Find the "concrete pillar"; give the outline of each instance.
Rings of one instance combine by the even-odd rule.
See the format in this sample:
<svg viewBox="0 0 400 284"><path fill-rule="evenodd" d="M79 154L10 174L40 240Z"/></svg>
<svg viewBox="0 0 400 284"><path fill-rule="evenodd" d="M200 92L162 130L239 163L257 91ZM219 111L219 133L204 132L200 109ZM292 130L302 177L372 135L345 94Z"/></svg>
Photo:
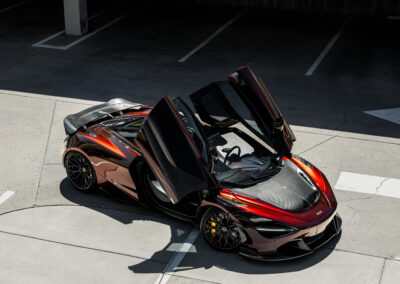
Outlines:
<svg viewBox="0 0 400 284"><path fill-rule="evenodd" d="M75 35L79 36L85 34L88 30L87 4L87 0L63 0L64 4L64 10L65 30L66 34Z"/></svg>

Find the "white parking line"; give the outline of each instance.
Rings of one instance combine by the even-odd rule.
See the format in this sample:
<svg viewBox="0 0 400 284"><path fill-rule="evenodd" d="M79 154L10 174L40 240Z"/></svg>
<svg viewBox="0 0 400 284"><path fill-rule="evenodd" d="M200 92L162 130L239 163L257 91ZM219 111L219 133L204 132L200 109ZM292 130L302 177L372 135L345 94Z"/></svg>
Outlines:
<svg viewBox="0 0 400 284"><path fill-rule="evenodd" d="M26 2L31 1L29 0L26 0L19 2L1 10L0 9L0 13L2 13L8 11L21 5L25 3Z"/></svg>
<svg viewBox="0 0 400 284"><path fill-rule="evenodd" d="M219 34L223 31L234 22L244 14L247 10L243 11L227 22L210 36L196 47L191 51L187 54L178 60L178 62L182 63L184 62L193 55L206 45Z"/></svg>
<svg viewBox="0 0 400 284"><path fill-rule="evenodd" d="M167 283L170 278L173 274L178 265L180 264L184 257L191 247L194 242L197 238L199 234L199 230L197 228L193 228L189 234L169 262L163 271L163 273L159 276L155 282L155 284L163 284Z"/></svg>
<svg viewBox="0 0 400 284"><path fill-rule="evenodd" d="M97 29L92 32L85 35L75 41L72 42L67 45L63 46L49 45L44 43L64 33L65 32L64 30L56 33L32 45L34 47L49 48L51 49L66 50L83 41L93 36L103 30L107 28L121 20L129 16L132 13L128 13L115 19L107 24ZM94 18L103 13L104 12L101 12L89 18L89 20L93 19Z"/></svg>
<svg viewBox="0 0 400 284"><path fill-rule="evenodd" d="M338 31L329 42L327 45L318 57L307 71L305 74L305 76L311 76L316 69L328 53L329 51L334 45L341 35L348 24L350 22L351 18L348 18Z"/></svg>
<svg viewBox="0 0 400 284"><path fill-rule="evenodd" d="M0 204L4 203L5 201L15 194L15 192L13 191L9 191L9 190L5 192L0 196Z"/></svg>
<svg viewBox="0 0 400 284"><path fill-rule="evenodd" d="M400 198L400 179L384 177L368 175L361 174L348 172L341 172L340 176L335 186L336 189L377 195L391 197Z"/></svg>
<svg viewBox="0 0 400 284"><path fill-rule="evenodd" d="M42 45L46 42L64 33L65 31L66 30L61 30L63 31L60 31L40 41L32 45L34 47L43 47Z"/></svg>
<svg viewBox="0 0 400 284"><path fill-rule="evenodd" d="M383 119L397 124L400 125L400 108L392 108L390 109L384 109L376 110L364 111L364 113Z"/></svg>
<svg viewBox="0 0 400 284"><path fill-rule="evenodd" d="M400 16L387 16L387 19L390 20L400 20Z"/></svg>
<svg viewBox="0 0 400 284"><path fill-rule="evenodd" d="M36 43L31 46L36 47L43 47L54 48L54 46L50 45L45 45L44 43L64 33L65 31L66 30L62 30ZM104 11L97 13L94 15L88 18L89 21L96 18L98 16L104 13Z"/></svg>

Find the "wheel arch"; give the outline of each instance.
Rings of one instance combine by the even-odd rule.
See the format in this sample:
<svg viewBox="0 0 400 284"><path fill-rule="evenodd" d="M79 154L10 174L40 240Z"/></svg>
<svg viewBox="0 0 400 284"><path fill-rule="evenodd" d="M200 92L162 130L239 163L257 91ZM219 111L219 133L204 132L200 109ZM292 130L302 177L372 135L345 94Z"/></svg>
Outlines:
<svg viewBox="0 0 400 284"><path fill-rule="evenodd" d="M199 208L198 215L199 221L201 221L201 219L206 211L212 208L216 208L221 210L230 215L233 220L238 223L240 223L240 221L228 210L224 207L216 203L211 202L206 200L203 200L201 203L200 210Z"/></svg>
<svg viewBox="0 0 400 284"><path fill-rule="evenodd" d="M149 166L146 160L141 156L139 156L134 159L129 166L129 172L132 179L135 185L139 200L140 201L144 203L147 203L146 195L144 192L144 188L142 176L144 171L145 171L147 166L148 168Z"/></svg>
<svg viewBox="0 0 400 284"><path fill-rule="evenodd" d="M68 153L73 152L71 151L75 151L78 152L82 154L91 162L91 160L89 156L82 150L79 148L74 147L70 147L66 149L63 154L62 159L62 163L65 167L65 159Z"/></svg>

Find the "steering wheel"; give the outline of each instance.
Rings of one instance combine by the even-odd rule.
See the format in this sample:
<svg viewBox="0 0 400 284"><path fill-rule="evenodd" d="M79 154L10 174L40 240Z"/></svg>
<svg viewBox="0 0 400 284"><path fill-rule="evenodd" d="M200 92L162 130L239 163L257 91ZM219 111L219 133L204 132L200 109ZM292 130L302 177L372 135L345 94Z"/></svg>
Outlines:
<svg viewBox="0 0 400 284"><path fill-rule="evenodd" d="M225 148L221 150L226 153L223 163L226 165L226 164L229 159L229 157L236 148L238 151L237 157L240 157L241 153L241 150L239 146L235 146L231 148Z"/></svg>

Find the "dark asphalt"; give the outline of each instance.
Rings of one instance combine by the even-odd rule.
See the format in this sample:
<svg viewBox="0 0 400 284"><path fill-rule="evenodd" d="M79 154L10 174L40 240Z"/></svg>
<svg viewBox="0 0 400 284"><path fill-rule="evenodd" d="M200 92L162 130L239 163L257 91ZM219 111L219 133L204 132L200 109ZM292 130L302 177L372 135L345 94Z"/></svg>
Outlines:
<svg viewBox="0 0 400 284"><path fill-rule="evenodd" d="M353 17L341 36L311 77L303 76L347 18L341 16L272 11L252 8L201 50L183 63L177 63L178 59L185 55L230 19L245 8L203 5L129 4L125 1L89 1L89 15L105 10L103 18L112 13L121 15L128 11L133 11L130 16L66 51L55 50L32 47L33 44L63 29L62 2L34 0L28 3L0 15L0 89L23 91L51 95L104 101L114 97L124 97L133 101L153 104L163 95L188 97L190 93L212 81L222 80L236 68L246 64L263 77L290 123L303 126L331 129L384 136L400 137L399 125L364 114L364 110L370 110L400 107L400 38L398 34L400 22L378 18ZM92 30L98 26L92 22Z"/></svg>

